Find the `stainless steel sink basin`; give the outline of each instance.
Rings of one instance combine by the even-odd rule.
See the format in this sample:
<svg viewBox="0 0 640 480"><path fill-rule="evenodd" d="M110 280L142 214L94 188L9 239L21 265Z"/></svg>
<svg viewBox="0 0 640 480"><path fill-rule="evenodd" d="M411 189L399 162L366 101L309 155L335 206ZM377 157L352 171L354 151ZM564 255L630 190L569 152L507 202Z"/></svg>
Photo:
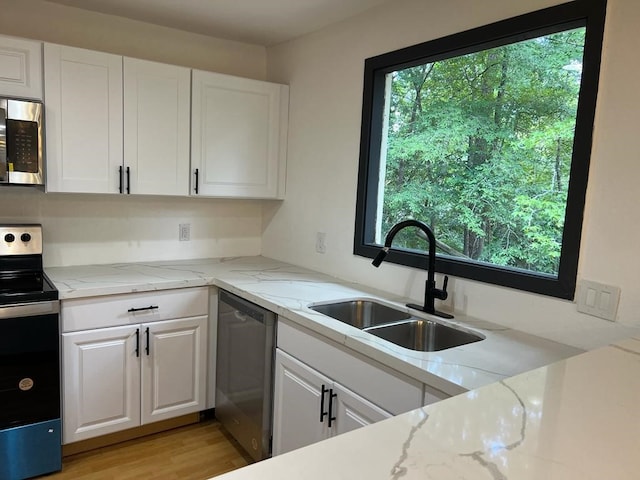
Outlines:
<svg viewBox="0 0 640 480"><path fill-rule="evenodd" d="M361 329L411 318L410 314L371 300L354 300L328 304L312 305L308 308L323 314L355 327Z"/></svg>
<svg viewBox="0 0 640 480"><path fill-rule="evenodd" d="M484 338L478 335L462 330L444 325L433 321L418 319L413 319L406 321L397 322L390 324L365 329L367 332L400 346L408 349L426 352L437 351L455 347L483 340Z"/></svg>
<svg viewBox="0 0 640 480"><path fill-rule="evenodd" d="M309 305L310 309L338 320L402 347L413 350L427 352L443 350L483 340L482 336L434 321L422 319L405 312L372 300L358 299L325 304Z"/></svg>

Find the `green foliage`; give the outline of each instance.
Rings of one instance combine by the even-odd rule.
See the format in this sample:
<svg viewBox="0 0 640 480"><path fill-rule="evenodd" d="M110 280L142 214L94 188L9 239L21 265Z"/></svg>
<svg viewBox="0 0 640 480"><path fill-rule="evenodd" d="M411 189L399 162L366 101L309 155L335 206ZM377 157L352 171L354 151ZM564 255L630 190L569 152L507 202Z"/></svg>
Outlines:
<svg viewBox="0 0 640 480"><path fill-rule="evenodd" d="M386 136L386 172L383 205L382 232L386 233L392 225L405 218L415 218L430 224L439 240L461 254L476 260L557 275L564 222L584 41L584 29L580 28L398 71L392 73L389 126ZM400 240L406 248L426 250L425 241L415 235L406 235Z"/></svg>

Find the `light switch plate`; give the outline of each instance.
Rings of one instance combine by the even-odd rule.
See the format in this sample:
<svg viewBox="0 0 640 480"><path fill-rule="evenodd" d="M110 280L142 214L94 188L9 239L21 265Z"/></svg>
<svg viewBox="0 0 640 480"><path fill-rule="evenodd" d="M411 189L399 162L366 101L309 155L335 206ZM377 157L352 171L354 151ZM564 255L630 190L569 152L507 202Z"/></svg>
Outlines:
<svg viewBox="0 0 640 480"><path fill-rule="evenodd" d="M585 280L581 280L578 285L579 288L576 302L578 311L611 321L615 321L616 317L620 294L620 288L615 286L603 284L596 282Z"/></svg>

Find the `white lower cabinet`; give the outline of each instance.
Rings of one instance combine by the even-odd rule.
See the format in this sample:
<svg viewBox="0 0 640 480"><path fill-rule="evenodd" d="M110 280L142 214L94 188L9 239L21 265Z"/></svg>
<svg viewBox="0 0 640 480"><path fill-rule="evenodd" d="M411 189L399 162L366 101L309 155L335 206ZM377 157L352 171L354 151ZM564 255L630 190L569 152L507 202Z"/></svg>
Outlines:
<svg viewBox="0 0 640 480"><path fill-rule="evenodd" d="M205 409L206 393L206 372L207 316L153 323L142 326L148 338L148 345L141 354L142 361L141 396L141 423L145 424L203 410Z"/></svg>
<svg viewBox="0 0 640 480"><path fill-rule="evenodd" d="M277 348L275 367L273 438L273 454L278 455L369 424L391 417L391 413L385 411L367 400L282 351Z"/></svg>
<svg viewBox="0 0 640 480"><path fill-rule="evenodd" d="M273 424L273 455L278 455L322 440L330 436L328 422L320 421L321 403L327 400L322 389L324 385L331 385L331 380L278 349L276 349L275 370Z"/></svg>
<svg viewBox="0 0 640 480"><path fill-rule="evenodd" d="M298 325L285 317L279 315L275 369L273 427L273 454L278 455L357 428L362 427L421 406L423 401L423 384L331 341Z"/></svg>
<svg viewBox="0 0 640 480"><path fill-rule="evenodd" d="M340 421L336 421L336 434L342 434L377 422L391 417L393 415L346 388L337 383L334 383L333 390L334 397L333 404L335 405L336 417Z"/></svg>
<svg viewBox="0 0 640 480"><path fill-rule="evenodd" d="M63 334L64 427L64 444L133 427L140 425L140 360L135 355L137 326L124 326Z"/></svg>
<svg viewBox="0 0 640 480"><path fill-rule="evenodd" d="M208 323L206 290L185 289L184 293L177 291L167 293L155 292L156 298L142 294L113 296L113 299L94 302L97 318L109 311L108 302L118 305L130 298L127 304L148 306L128 309L131 324L119 326L66 332L62 334L63 366L63 444L71 443L206 409ZM166 309L175 309L181 298L196 300L185 309L185 315L196 312L205 314L172 319L163 319L163 306L174 300ZM86 299L71 301L68 307L63 300L62 316L67 311L71 320L80 312L86 311L90 307ZM148 321L133 323L135 319Z"/></svg>

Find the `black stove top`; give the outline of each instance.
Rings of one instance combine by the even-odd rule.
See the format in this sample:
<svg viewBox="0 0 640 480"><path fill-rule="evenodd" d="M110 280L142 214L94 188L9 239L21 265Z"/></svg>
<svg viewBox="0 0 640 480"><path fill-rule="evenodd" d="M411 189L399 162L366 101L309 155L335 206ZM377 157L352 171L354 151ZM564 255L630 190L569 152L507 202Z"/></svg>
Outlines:
<svg viewBox="0 0 640 480"><path fill-rule="evenodd" d="M22 303L28 303L42 301L58 300L58 291L48 278L44 272L23 272L8 275L0 272L0 305L4 305Z"/></svg>
<svg viewBox="0 0 640 480"><path fill-rule="evenodd" d="M0 305L17 304L57 300L58 293L55 287L43 271L42 252L42 233L40 225L8 225L0 227Z"/></svg>

